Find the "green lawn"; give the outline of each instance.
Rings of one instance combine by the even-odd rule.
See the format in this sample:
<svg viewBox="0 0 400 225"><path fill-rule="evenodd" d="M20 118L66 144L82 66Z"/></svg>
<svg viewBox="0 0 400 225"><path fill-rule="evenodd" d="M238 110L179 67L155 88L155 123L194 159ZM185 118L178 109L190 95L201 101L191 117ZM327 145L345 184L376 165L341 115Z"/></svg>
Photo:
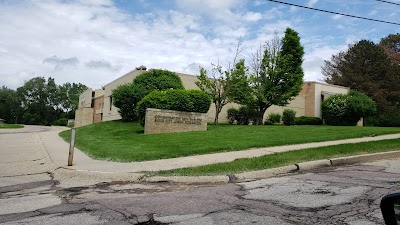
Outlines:
<svg viewBox="0 0 400 225"><path fill-rule="evenodd" d="M144 135L142 127L135 123L126 123L118 121L109 121L90 125L77 129L75 142L77 147L96 159L103 159L123 162L153 160L228 151L232 151L253 148L324 141L380 135L394 133L400 133L400 128L362 127L307 126L260 126L228 125L208 126L208 131L162 134ZM69 142L70 131L60 132L60 136Z"/></svg>
<svg viewBox="0 0 400 225"><path fill-rule="evenodd" d="M15 124L0 124L0 129L6 129L17 128L21 128L25 127L23 125Z"/></svg>
<svg viewBox="0 0 400 225"><path fill-rule="evenodd" d="M344 144L340 145L314 148L267 155L260 157L245 159L238 159L232 162L213 164L204 166L171 170L167 171L153 172L149 174L156 175L194 176L209 175L218 175L231 174L249 171L253 171L290 165L297 163L316 160L326 159L345 156L381 152L400 150L400 139L395 139L393 140L389 140L368 142L353 144Z"/></svg>

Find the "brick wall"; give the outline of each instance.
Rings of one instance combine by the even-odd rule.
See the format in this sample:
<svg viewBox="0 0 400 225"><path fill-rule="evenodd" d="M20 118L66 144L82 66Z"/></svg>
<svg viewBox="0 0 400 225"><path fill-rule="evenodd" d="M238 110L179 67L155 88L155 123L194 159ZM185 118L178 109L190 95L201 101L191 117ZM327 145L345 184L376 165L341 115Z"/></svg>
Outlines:
<svg viewBox="0 0 400 225"><path fill-rule="evenodd" d="M103 95L94 99L94 106L93 123L103 122L102 121L103 113L104 99L104 95Z"/></svg>
<svg viewBox="0 0 400 225"><path fill-rule="evenodd" d="M75 113L75 122L74 127L79 127L91 124L93 123L93 108L79 108L81 109L77 109Z"/></svg>
<svg viewBox="0 0 400 225"><path fill-rule="evenodd" d="M314 117L315 115L315 83L310 83L308 82L303 84L303 87L301 92L300 95L304 95L305 99L305 116Z"/></svg>

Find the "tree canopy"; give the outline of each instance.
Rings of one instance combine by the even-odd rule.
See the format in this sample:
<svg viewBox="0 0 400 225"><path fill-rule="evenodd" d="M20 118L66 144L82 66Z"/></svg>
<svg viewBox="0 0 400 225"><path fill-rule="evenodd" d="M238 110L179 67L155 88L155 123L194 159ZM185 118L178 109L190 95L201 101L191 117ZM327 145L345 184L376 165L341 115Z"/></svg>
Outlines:
<svg viewBox="0 0 400 225"><path fill-rule="evenodd" d="M2 86L0 90L0 118L4 119L8 123L17 123L19 115L21 110L20 101L19 99L16 91L8 88L6 86Z"/></svg>
<svg viewBox="0 0 400 225"><path fill-rule="evenodd" d="M143 73L139 75L133 79L132 83L124 84L119 86L112 91L113 105L117 107L123 121L133 121L138 119L138 113L136 109L138 103L147 95L153 91L157 90L159 91L171 89L185 89L180 78L176 73L166 70L157 69L153 69Z"/></svg>
<svg viewBox="0 0 400 225"><path fill-rule="evenodd" d="M211 64L212 68L211 73L207 73L207 72L204 68L200 68L200 75L197 76L198 80L195 82L199 89L209 95L213 102L215 107L214 125L218 125L219 115L225 105L232 101L231 97L232 87L236 84L232 80L232 73L235 72L235 68L230 68L236 66L239 57L242 50L241 44L243 43L239 40L236 46L235 54L232 61L228 63L228 67L227 70L223 70L223 66L219 62L216 64Z"/></svg>
<svg viewBox="0 0 400 225"><path fill-rule="evenodd" d="M303 61L304 50L300 42L300 38L297 32L287 27L282 41L276 36L271 40L266 42L265 45L252 54L251 58L251 62L248 79L244 77L244 73L247 73L246 68L243 67L244 62L239 62L236 66L236 71L232 73L232 80L236 83L248 83L246 84L236 85L232 94L232 99L239 104L246 105L250 108L257 110L258 114L258 124L263 124L263 117L266 110L272 105L285 106L300 92L302 87L304 74L301 66Z"/></svg>
<svg viewBox="0 0 400 225"><path fill-rule="evenodd" d="M376 116L384 118L387 112L397 112L399 118L400 116L400 65L398 60L400 53L400 35L391 35L381 40L380 45L367 40L362 40L350 46L348 50L344 51L332 56L331 61L325 61L325 65L321 68L324 76L324 80L328 83L338 85L346 86L363 93L372 98L375 102L377 106L377 112ZM384 125L375 119L376 125Z"/></svg>

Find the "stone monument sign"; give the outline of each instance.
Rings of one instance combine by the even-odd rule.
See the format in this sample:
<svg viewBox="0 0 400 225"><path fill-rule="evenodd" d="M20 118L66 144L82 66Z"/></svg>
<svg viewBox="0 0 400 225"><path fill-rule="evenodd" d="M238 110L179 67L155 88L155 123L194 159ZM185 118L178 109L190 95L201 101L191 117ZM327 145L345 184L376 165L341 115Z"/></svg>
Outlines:
<svg viewBox="0 0 400 225"><path fill-rule="evenodd" d="M177 132L202 131L207 131L207 113L185 112L181 111L165 110L148 108L146 111L144 134L168 133Z"/></svg>

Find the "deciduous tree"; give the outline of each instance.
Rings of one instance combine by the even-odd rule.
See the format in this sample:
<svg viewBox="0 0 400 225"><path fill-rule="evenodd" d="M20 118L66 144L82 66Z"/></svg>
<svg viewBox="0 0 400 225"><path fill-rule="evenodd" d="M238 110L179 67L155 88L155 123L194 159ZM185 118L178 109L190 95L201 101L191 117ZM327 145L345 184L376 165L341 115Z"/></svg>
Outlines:
<svg viewBox="0 0 400 225"><path fill-rule="evenodd" d="M84 91L88 89L89 88L85 85L80 83L72 83L67 82L59 86L57 95L59 107L66 113L68 118L70 119L74 118L75 111L78 107L79 101L79 95Z"/></svg>
<svg viewBox="0 0 400 225"><path fill-rule="evenodd" d="M18 96L15 90L10 89L5 86L2 86L0 90L0 118L6 120L6 123L17 123L19 122L19 118L21 111L21 107L20 102L18 98Z"/></svg>
<svg viewBox="0 0 400 225"><path fill-rule="evenodd" d="M301 66L303 60L304 50L300 43L300 38L297 32L287 27L284 37L281 41L277 35L271 40L266 42L265 46L261 47L252 54L250 61L250 74L249 79L237 79L243 81L247 81L246 85L238 89L241 91L235 91L234 95L235 102L242 104L258 111L258 124L263 124L263 117L267 109L272 105L285 106L300 92L302 86L304 74ZM233 80L235 74L233 72ZM238 75L242 76L242 73ZM238 70L243 71L243 69Z"/></svg>
<svg viewBox="0 0 400 225"><path fill-rule="evenodd" d="M211 64L212 66L211 73L208 73L206 69L200 67L200 75L197 76L198 80L195 82L199 89L209 95L212 100L212 103L214 103L215 109L214 125L218 125L219 115L225 105L232 101L230 92L232 91L232 86L235 83L231 82L232 76L231 75L235 68L238 60L242 51L242 41L239 39L236 47L234 56L233 61L229 62L226 70L223 70L223 66L219 63L219 60L217 64Z"/></svg>

